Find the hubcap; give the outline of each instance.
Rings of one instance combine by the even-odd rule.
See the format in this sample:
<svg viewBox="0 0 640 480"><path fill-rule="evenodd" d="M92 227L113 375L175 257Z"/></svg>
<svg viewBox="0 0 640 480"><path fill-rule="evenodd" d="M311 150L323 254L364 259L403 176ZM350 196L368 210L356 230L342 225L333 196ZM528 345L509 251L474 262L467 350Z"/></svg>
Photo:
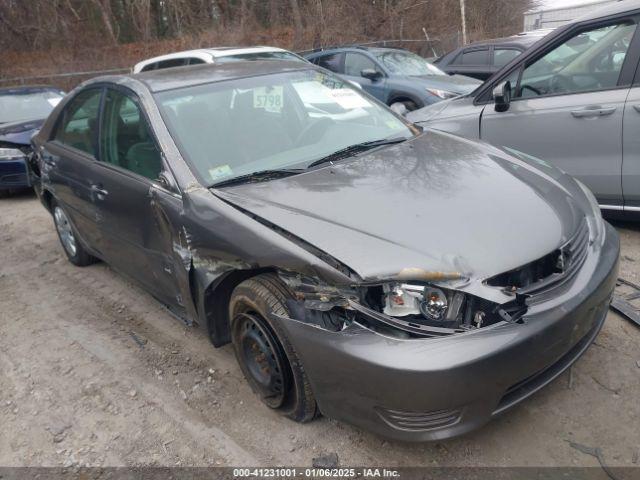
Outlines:
<svg viewBox="0 0 640 480"><path fill-rule="evenodd" d="M62 245L70 256L75 257L77 250L76 240L69 221L63 210L58 206L56 206L54 212L54 221L61 240Z"/></svg>
<svg viewBox="0 0 640 480"><path fill-rule="evenodd" d="M236 316L235 321L239 322L239 343L242 360L252 378L254 383L262 397L264 402L272 408L278 408L283 404L288 385L288 374L286 359L271 331L264 326L263 322L257 315L246 313L241 313Z"/></svg>

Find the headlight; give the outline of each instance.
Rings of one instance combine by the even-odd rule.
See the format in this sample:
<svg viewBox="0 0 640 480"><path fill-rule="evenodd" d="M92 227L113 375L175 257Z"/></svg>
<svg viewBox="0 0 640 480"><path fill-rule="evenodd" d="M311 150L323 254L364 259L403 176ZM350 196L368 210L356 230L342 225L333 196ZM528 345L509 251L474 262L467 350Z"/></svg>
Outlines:
<svg viewBox="0 0 640 480"><path fill-rule="evenodd" d="M426 91L442 99L452 98L458 96L458 94L453 92L440 89L430 88L426 88Z"/></svg>
<svg viewBox="0 0 640 480"><path fill-rule="evenodd" d="M18 149L10 148L0 148L0 161L9 160L16 160L25 158L25 154Z"/></svg>
<svg viewBox="0 0 640 480"><path fill-rule="evenodd" d="M462 322L462 308L465 301L465 295L461 292L425 285L404 283L400 284L391 283L383 285L383 290L385 298L384 314L395 317L402 317L412 315L420 315L430 322Z"/></svg>
<svg viewBox="0 0 640 480"><path fill-rule="evenodd" d="M575 180L580 187L585 195L590 207L590 212L587 212L587 220L589 227L592 242L603 240L605 227L600 208L596 198L595 197L588 187L578 180Z"/></svg>

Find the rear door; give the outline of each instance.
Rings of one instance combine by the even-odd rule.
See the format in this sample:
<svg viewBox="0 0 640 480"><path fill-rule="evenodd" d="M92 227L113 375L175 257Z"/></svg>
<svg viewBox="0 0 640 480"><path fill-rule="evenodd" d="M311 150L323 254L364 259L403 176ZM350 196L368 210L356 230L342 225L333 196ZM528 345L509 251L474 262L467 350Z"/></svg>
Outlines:
<svg viewBox="0 0 640 480"><path fill-rule="evenodd" d="M67 213L85 244L94 250L97 246L99 235L97 227L98 213L95 208L94 197L93 167L97 154L98 118L103 89L99 87L83 90L67 103L59 118L51 138L44 145L40 153L42 160L42 174L48 176L48 183L52 189L54 196Z"/></svg>
<svg viewBox="0 0 640 480"><path fill-rule="evenodd" d="M511 74L510 79L516 86L509 109L505 112L497 112L490 104L485 108L481 120L481 138L494 144L509 147L550 162L582 181L593 191L601 205L619 208L623 203L621 181L622 155L622 128L624 107L633 71L637 63L635 50L630 48L636 29L635 22L626 20L614 23L595 25L570 34L530 61L519 71Z"/></svg>
<svg viewBox="0 0 640 480"><path fill-rule="evenodd" d="M345 52L344 71L342 76L349 81L357 83L368 93L384 103L387 103L388 92L386 87L387 83L386 76L381 67L369 57L361 53L355 52ZM374 70L381 73L380 78L374 80L363 77L361 73L364 70Z"/></svg>
<svg viewBox="0 0 640 480"><path fill-rule="evenodd" d="M157 298L169 305L182 306L175 274L172 252L171 228L167 225L168 219L161 206L167 202L182 203L179 195L166 190L158 180L161 174L169 175L164 168L161 153L147 119L135 95L127 89L107 88L105 95L99 141L99 161L95 163L93 176L97 188L96 204L100 214L101 247L108 262L119 270L144 284Z"/></svg>

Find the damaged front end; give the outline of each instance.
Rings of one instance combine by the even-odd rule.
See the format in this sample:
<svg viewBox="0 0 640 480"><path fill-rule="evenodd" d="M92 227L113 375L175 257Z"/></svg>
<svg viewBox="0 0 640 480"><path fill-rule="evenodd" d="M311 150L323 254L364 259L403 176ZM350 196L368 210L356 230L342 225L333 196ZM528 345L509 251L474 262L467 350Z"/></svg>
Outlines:
<svg viewBox="0 0 640 480"><path fill-rule="evenodd" d="M280 277L293 293L295 297L288 302L292 319L317 326L332 331L339 331L354 323L382 335L403 339L438 337L463 333L504 322L519 322L526 311L524 297L512 295L502 304L453 288L449 284L457 285L455 280L436 282L414 281L393 281L344 287L329 286L315 279L286 272L280 272Z"/></svg>

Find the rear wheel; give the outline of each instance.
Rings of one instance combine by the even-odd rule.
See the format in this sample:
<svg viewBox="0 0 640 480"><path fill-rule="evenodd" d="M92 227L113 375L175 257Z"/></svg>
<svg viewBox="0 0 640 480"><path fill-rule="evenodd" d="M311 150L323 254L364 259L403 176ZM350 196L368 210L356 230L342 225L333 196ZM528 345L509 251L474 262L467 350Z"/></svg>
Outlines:
<svg viewBox="0 0 640 480"><path fill-rule="evenodd" d="M231 335L236 357L245 377L253 390L267 406L298 422L308 422L316 416L317 410L315 399L302 364L281 325L272 318L272 314L289 317L289 313L286 306L286 300L290 295L286 288L274 274L264 274L246 280L237 286L231 296L229 307L231 323Z"/></svg>
<svg viewBox="0 0 640 480"><path fill-rule="evenodd" d="M63 208L54 201L52 207L54 221L59 239L70 262L77 266L85 266L93 263L97 260L87 252L79 241L75 231L69 220Z"/></svg>

